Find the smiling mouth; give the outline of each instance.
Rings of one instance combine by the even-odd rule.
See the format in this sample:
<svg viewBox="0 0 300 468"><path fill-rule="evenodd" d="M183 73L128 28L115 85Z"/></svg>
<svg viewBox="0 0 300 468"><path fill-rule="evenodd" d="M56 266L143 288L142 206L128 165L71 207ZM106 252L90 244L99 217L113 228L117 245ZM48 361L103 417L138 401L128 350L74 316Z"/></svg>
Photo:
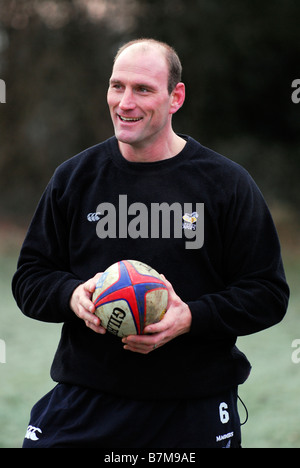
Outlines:
<svg viewBox="0 0 300 468"><path fill-rule="evenodd" d="M143 119L141 118L143 117L135 117L137 118L129 117L125 117L118 114L119 119L123 122L137 122Z"/></svg>

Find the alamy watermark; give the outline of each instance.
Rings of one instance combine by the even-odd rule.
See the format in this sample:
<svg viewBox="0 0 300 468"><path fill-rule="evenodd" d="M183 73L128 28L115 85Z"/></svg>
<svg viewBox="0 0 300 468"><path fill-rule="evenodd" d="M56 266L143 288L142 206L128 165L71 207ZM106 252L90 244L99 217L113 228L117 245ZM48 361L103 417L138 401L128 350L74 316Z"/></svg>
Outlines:
<svg viewBox="0 0 300 468"><path fill-rule="evenodd" d="M293 363L298 364L300 363L300 339L294 339L292 343L291 347L296 349L292 352L291 359Z"/></svg>
<svg viewBox="0 0 300 468"><path fill-rule="evenodd" d="M182 205L176 201L170 205L166 202L160 203L151 203L150 207L140 202L136 202L128 205L127 195L120 195L117 208L112 203L106 202L100 203L97 207L97 212L88 214L86 219L90 222L97 222L96 230L97 236L101 239L109 238L113 239L115 238L124 239L129 237L133 239L144 238L159 238L168 239L172 238L176 239L184 237L186 239L185 246L186 249L200 249L204 243L204 203L185 203Z"/></svg>
<svg viewBox="0 0 300 468"><path fill-rule="evenodd" d="M4 364L5 362L6 364L6 346L5 341L0 339L0 363Z"/></svg>
<svg viewBox="0 0 300 468"><path fill-rule="evenodd" d="M298 104L300 101L300 79L295 79L292 83L291 87L296 89L292 92L291 98L294 104Z"/></svg>
<svg viewBox="0 0 300 468"><path fill-rule="evenodd" d="M6 103L6 85L4 80L0 79L0 103Z"/></svg>

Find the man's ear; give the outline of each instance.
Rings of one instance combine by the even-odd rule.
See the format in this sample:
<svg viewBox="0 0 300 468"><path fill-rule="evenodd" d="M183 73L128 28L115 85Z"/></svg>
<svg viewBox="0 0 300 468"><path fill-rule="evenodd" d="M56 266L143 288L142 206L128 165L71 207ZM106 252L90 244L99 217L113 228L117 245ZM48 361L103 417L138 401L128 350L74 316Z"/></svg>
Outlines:
<svg viewBox="0 0 300 468"><path fill-rule="evenodd" d="M180 82L179 82L174 89L171 94L171 99L172 97L170 109L170 114L173 114L177 112L182 106L185 100L185 87L184 83Z"/></svg>

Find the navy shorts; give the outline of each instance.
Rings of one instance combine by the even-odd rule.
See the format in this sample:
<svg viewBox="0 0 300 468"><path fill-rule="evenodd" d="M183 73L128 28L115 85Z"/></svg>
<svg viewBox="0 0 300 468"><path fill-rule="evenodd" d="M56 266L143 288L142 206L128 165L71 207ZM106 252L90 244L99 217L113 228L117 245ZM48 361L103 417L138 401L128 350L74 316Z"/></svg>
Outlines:
<svg viewBox="0 0 300 468"><path fill-rule="evenodd" d="M237 389L230 390L221 395L203 399L177 400L156 400L150 401L136 400L104 394L100 392L71 385L59 384L33 406L23 445L24 448L143 448L240 448L241 441L240 421L237 408Z"/></svg>

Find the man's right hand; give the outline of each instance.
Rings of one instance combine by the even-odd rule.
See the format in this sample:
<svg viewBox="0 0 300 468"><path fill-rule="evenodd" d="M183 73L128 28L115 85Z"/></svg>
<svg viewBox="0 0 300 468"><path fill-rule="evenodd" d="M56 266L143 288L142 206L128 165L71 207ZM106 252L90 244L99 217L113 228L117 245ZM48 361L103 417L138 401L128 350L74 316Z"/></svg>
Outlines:
<svg viewBox="0 0 300 468"><path fill-rule="evenodd" d="M97 273L94 277L84 283L80 285L74 290L70 300L70 307L77 316L81 319L85 321L86 326L90 328L97 333L101 334L105 334L106 330L100 324L100 320L95 314L96 308L91 299L96 287L96 283L103 273Z"/></svg>

